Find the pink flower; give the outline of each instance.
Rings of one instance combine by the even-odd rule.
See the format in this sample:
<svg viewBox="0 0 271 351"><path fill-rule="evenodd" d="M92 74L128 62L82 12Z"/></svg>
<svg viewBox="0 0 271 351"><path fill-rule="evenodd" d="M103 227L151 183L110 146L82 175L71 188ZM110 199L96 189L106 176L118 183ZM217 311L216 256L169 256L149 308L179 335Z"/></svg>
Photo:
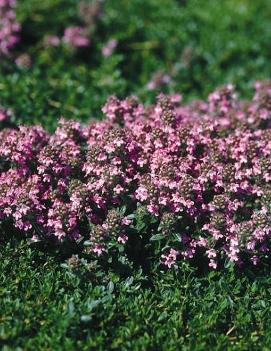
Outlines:
<svg viewBox="0 0 271 351"><path fill-rule="evenodd" d="M171 77L167 74L161 71L158 71L153 75L151 79L148 83L147 86L148 90L154 90L159 89L162 85L166 85L171 81Z"/></svg>
<svg viewBox="0 0 271 351"><path fill-rule="evenodd" d="M45 37L44 42L46 46L50 46L55 47L59 46L61 42L61 40L58 36L54 35L47 35L49 36Z"/></svg>
<svg viewBox="0 0 271 351"><path fill-rule="evenodd" d="M162 257L162 263L169 268L171 268L176 262L177 257L179 253L178 251L172 248L171 248L168 254L162 254L161 259Z"/></svg>
<svg viewBox="0 0 271 351"><path fill-rule="evenodd" d="M111 39L103 46L102 51L102 55L106 57L111 56L118 43L119 42L115 39Z"/></svg>
<svg viewBox="0 0 271 351"><path fill-rule="evenodd" d="M128 238L128 236L124 233L123 233L119 235L117 241L122 244L125 244L127 242Z"/></svg>
<svg viewBox="0 0 271 351"><path fill-rule="evenodd" d="M101 245L100 245L96 244L98 245L94 245L93 250L93 252L97 254L99 256L105 251L104 247Z"/></svg>
<svg viewBox="0 0 271 351"><path fill-rule="evenodd" d="M84 28L82 27L75 26L73 27L69 27L65 29L63 39L64 42L74 48L86 47L90 45L90 41L86 34L86 32Z"/></svg>
<svg viewBox="0 0 271 351"><path fill-rule="evenodd" d="M124 188L120 185L119 184L115 186L113 190L114 190L115 193L119 195L120 194L124 191Z"/></svg>

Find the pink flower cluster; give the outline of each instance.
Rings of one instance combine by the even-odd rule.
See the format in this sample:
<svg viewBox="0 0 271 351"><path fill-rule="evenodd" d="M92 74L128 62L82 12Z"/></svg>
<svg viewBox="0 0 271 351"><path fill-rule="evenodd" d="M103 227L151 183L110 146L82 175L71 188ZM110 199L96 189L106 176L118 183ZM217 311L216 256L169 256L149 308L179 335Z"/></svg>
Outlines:
<svg viewBox="0 0 271 351"><path fill-rule="evenodd" d="M20 25L17 21L15 11L14 9L16 4L16 0L0 0L0 55L8 55L10 51L19 40L18 34L20 30Z"/></svg>
<svg viewBox="0 0 271 351"><path fill-rule="evenodd" d="M166 74L162 71L156 71L158 72L154 73L151 79L147 84L147 89L150 90L156 90L160 88L164 85L166 85L170 83L171 79L170 75Z"/></svg>
<svg viewBox="0 0 271 351"><path fill-rule="evenodd" d="M157 224L148 231L149 236L158 234L165 246L160 261L170 268L182 259L190 259L199 254L205 255L211 267L216 268L221 259L227 259L239 265L248 260L257 265L265 255L270 255L271 216L271 82L258 82L253 100L249 102L239 101L231 85L220 88L209 96L208 101L194 101L187 105L179 105L179 96L159 96L157 104L146 108L133 97L122 101L112 96L103 108L106 120L94 122L83 128L78 122L60 120L58 129L51 136L40 127L20 127L16 130L5 129L1 133L0 157L1 161L0 186L0 216L3 221L11 219L16 227L32 236L73 240L81 237L88 238L88 252L99 255L108 250L108 243L114 241L119 245L128 245L130 228L136 229L135 221L138 211L142 208Z"/></svg>
<svg viewBox="0 0 271 351"><path fill-rule="evenodd" d="M44 42L46 46L56 47L60 45L62 42L74 49L80 48L87 47L90 45L90 41L88 37L86 29L84 27L74 26L70 26L65 29L64 34L62 38L60 38L57 36L53 35L49 35L45 37Z"/></svg>
<svg viewBox="0 0 271 351"><path fill-rule="evenodd" d="M45 46L57 47L63 43L74 49L83 48L87 47L91 44L90 35L93 31L97 21L100 17L102 13L102 6L103 0L95 0L90 2L86 1L79 1L79 16L83 25L71 26L65 28L63 36L59 37L55 35L49 35L44 38L44 42ZM103 56L110 56L117 44L117 41L111 40L104 46L103 51Z"/></svg>
<svg viewBox="0 0 271 351"><path fill-rule="evenodd" d="M89 38L87 36L86 29L82 27L77 26L73 26L65 29L63 39L64 42L72 47L76 48L85 47L89 46L90 42Z"/></svg>

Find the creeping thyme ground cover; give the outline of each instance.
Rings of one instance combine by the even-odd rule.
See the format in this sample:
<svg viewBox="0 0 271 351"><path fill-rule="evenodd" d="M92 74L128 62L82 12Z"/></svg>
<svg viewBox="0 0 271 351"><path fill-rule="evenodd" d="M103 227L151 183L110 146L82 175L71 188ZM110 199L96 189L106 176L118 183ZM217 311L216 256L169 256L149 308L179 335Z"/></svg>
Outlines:
<svg viewBox="0 0 271 351"><path fill-rule="evenodd" d="M270 1L228 0L218 2L210 0L104 0L0 0L0 317L0 349L8 350L270 350L270 171L271 133L270 129L271 91L270 48Z"/></svg>
<svg viewBox="0 0 271 351"><path fill-rule="evenodd" d="M256 92L251 102L243 102L238 100L232 86L228 85L210 94L207 102L196 101L184 106L180 103L181 95L159 96L157 104L146 108L133 97L122 101L112 96L102 109L106 116L105 120L82 126L77 122L60 120L59 126L51 136L39 126L4 129L1 133L0 213L2 222L9 222L29 236L31 240L66 241L72 245L81 242L85 245L85 251L91 255L103 256L113 250L115 256L127 248L130 252L127 256L134 256L140 245L144 256L144 246L155 247L159 241L161 263L170 268L182 259L192 259L200 252L208 258L210 267L216 268L221 259L227 259L241 266L249 260L255 265L268 256L270 249L270 218L271 142L270 117L271 85L268 81L256 83Z"/></svg>
<svg viewBox="0 0 271 351"><path fill-rule="evenodd" d="M48 348L63 349L173 349L180 345L184 349L248 349L269 348L268 321L270 317L270 289L268 285L270 240L269 198L270 166L270 81L255 83L256 91L252 101L239 101L231 84L210 93L207 103L199 100L183 106L180 95L159 95L157 104L146 108L133 97L122 101L112 96L103 108L106 119L83 126L78 122L61 120L54 134L50 135L41 126L4 128L1 132L1 149L0 202L3 246L1 264L4 285L8 284L13 291L2 289L3 313L0 330L1 340L5 350L23 347L31 350ZM16 237L28 237L29 242L18 244ZM8 114L3 113L3 123L8 122ZM10 254L10 260L5 258L5 253Z"/></svg>

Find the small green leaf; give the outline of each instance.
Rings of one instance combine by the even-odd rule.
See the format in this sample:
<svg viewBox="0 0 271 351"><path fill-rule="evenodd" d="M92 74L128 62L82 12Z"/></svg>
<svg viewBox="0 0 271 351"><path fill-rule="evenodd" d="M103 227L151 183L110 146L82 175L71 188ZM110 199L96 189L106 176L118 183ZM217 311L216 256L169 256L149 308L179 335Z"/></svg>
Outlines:
<svg viewBox="0 0 271 351"><path fill-rule="evenodd" d="M92 320L92 316L90 315L82 315L81 317L81 321L86 323L91 321Z"/></svg>
<svg viewBox="0 0 271 351"><path fill-rule="evenodd" d="M107 287L108 290L111 295L114 290L114 283L111 281L110 281Z"/></svg>
<svg viewBox="0 0 271 351"><path fill-rule="evenodd" d="M164 239L166 237L162 234L155 234L157 235L153 235L150 239L152 241L156 241Z"/></svg>

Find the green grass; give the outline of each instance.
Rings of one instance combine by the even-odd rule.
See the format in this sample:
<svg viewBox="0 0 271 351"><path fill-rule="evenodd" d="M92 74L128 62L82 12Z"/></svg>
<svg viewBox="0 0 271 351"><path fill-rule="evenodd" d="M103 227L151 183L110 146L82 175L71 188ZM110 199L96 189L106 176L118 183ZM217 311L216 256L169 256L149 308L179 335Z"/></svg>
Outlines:
<svg viewBox="0 0 271 351"><path fill-rule="evenodd" d="M4 350L149 350L270 350L271 336L270 324L271 312L271 281L269 267L262 271L254 272L247 270L238 272L229 267L222 271L202 274L196 269L184 264L179 271L163 272L158 270L144 274L138 269L133 272L133 280L130 275L111 270L106 274L101 271L97 274L90 269L82 267L75 271L61 265L57 257L49 256L42 251L31 248L26 243L11 242L2 248L0 256L0 297L1 305L0 328L0 344Z"/></svg>

